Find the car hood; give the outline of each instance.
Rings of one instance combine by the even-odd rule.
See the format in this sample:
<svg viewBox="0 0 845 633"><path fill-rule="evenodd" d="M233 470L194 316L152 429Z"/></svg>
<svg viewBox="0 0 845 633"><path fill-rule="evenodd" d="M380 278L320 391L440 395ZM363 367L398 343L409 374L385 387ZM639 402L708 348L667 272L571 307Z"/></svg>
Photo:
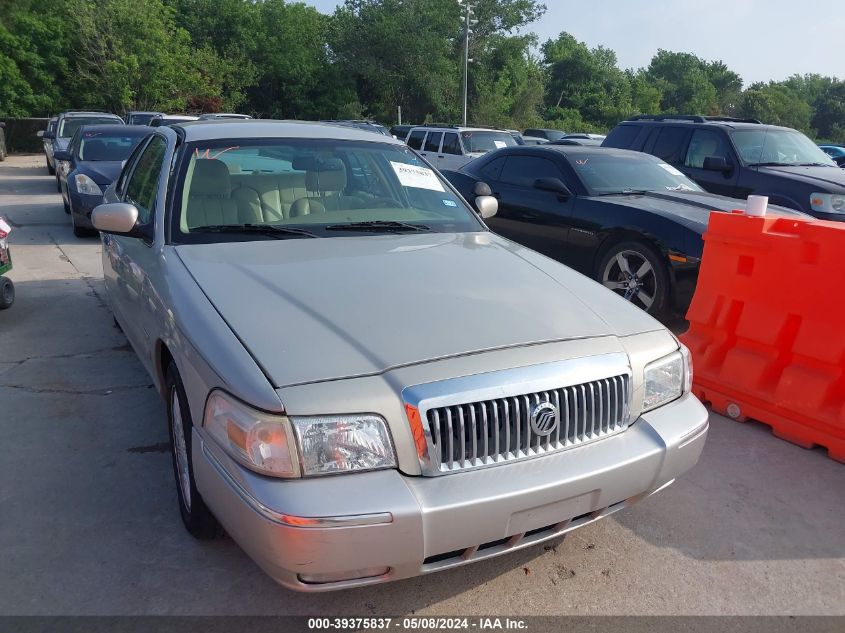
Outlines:
<svg viewBox="0 0 845 633"><path fill-rule="evenodd" d="M570 269L489 232L478 233L370 236L278 240L177 246L175 251L208 298L276 387L375 374L397 367L489 350L547 342L610 335L625 336L664 328L655 320L605 288Z"/></svg>
<svg viewBox="0 0 845 633"><path fill-rule="evenodd" d="M635 194L594 197L589 198L595 202L621 205L635 208L673 219L690 229L702 233L706 230L711 210L729 212L735 209L745 210L746 201L704 192L683 192L667 191L665 192L649 192L641 194ZM809 215L780 206L769 205L768 209L770 213L812 219Z"/></svg>
<svg viewBox="0 0 845 633"><path fill-rule="evenodd" d="M808 184L820 187L820 193L845 193L845 173L833 167L813 166L763 166L756 168L759 173L776 176L781 178L785 177Z"/></svg>
<svg viewBox="0 0 845 633"><path fill-rule="evenodd" d="M121 172L123 163L120 161L83 161L78 163L76 169L78 173L87 175L97 184L101 186L108 186L117 179Z"/></svg>

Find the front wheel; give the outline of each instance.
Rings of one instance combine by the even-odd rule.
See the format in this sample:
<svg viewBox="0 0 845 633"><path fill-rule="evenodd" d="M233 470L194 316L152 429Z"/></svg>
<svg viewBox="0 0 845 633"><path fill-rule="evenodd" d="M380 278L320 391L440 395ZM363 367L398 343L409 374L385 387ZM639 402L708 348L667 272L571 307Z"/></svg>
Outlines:
<svg viewBox="0 0 845 633"><path fill-rule="evenodd" d="M167 408L170 436L171 452L181 517L185 527L191 535L198 539L209 539L217 537L221 532L219 524L204 502L197 489L194 477L192 461L192 419L183 384L175 363L170 363L166 373Z"/></svg>
<svg viewBox="0 0 845 633"><path fill-rule="evenodd" d="M612 245L600 262L597 273L597 280L605 286L655 317L663 316L668 310L670 286L668 270L661 257L649 246L640 242L630 241Z"/></svg>
<svg viewBox="0 0 845 633"><path fill-rule="evenodd" d="M45 158L47 170L49 175L55 175L55 171L54 167L50 165L49 159Z"/></svg>
<svg viewBox="0 0 845 633"><path fill-rule="evenodd" d="M0 310L10 308L14 302L15 298L15 291L13 282L6 277L0 276Z"/></svg>

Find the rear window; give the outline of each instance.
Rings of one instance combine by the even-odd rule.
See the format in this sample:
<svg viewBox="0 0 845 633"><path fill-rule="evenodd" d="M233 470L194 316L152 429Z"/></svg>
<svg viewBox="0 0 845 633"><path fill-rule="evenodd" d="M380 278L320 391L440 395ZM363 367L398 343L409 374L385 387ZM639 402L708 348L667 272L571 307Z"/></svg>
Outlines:
<svg viewBox="0 0 845 633"><path fill-rule="evenodd" d="M642 129L642 125L617 125L609 134L602 144L602 146L624 149L630 148Z"/></svg>

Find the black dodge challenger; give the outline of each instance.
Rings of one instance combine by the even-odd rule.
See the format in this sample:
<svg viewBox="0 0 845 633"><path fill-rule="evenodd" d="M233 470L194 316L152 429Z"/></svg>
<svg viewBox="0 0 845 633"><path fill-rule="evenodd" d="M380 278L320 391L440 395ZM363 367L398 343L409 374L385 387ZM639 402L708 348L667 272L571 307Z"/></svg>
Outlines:
<svg viewBox="0 0 845 633"><path fill-rule="evenodd" d="M639 152L598 147L541 145L506 148L491 152L465 165L460 171L443 171L444 176L470 201L483 191L485 182L499 201L498 214L486 221L493 231L559 261L591 277L656 316L686 311L695 289L703 247L702 235L706 229L710 212L744 209L745 201L709 194L678 170L655 157ZM771 213L810 218L806 214L780 207L769 207Z"/></svg>

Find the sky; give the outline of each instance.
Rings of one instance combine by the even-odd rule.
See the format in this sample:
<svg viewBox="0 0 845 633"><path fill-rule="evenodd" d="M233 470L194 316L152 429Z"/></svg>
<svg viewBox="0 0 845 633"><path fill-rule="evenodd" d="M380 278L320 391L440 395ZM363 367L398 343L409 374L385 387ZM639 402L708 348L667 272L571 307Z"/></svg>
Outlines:
<svg viewBox="0 0 845 633"><path fill-rule="evenodd" d="M816 73L845 79L845 61L842 44L845 31L845 0L734 0L730 2L708 2L700 0L545 0L547 10L544 16L525 30L537 32L542 42L566 30L591 47L602 45L616 51L621 68L638 68L647 66L658 49L693 53L707 60L721 60L742 77L747 85L757 81L782 80L793 74ZM322 12L329 13L340 3L334 0L305 0ZM715 8L709 11L702 8L706 4Z"/></svg>

